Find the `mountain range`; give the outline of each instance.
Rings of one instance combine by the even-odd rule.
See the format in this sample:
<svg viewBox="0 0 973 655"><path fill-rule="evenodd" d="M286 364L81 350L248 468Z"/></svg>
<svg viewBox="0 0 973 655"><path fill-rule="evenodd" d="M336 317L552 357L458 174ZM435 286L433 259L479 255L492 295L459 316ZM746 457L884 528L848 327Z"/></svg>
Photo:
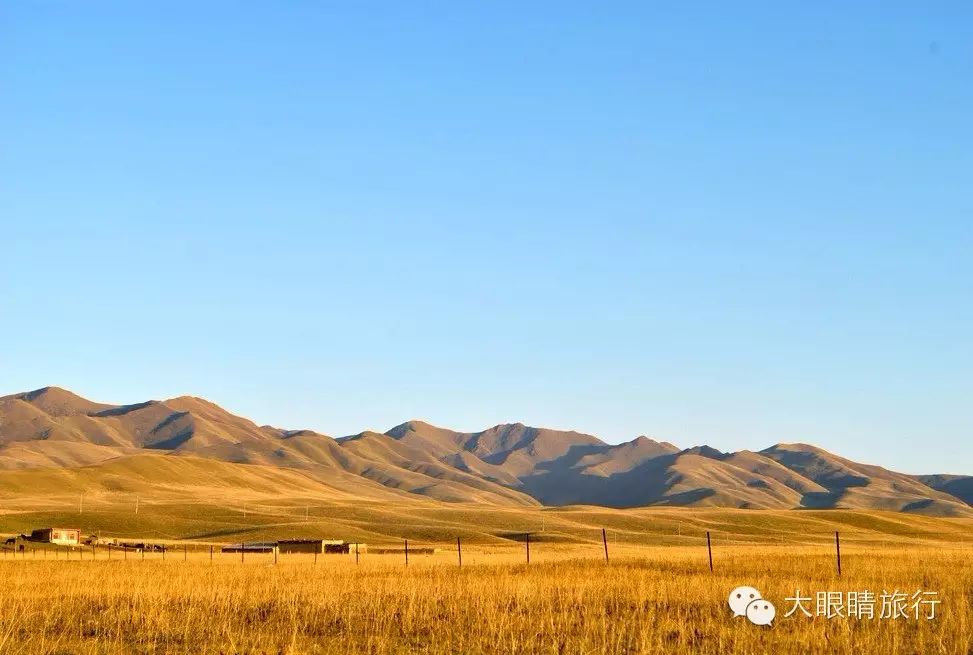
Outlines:
<svg viewBox="0 0 973 655"><path fill-rule="evenodd" d="M623 444L609 445L593 435L504 423L478 432L460 432L412 420L381 433L368 431L337 438L308 430L290 430L258 425L203 399L189 396L125 405L95 403L57 386L37 390L0 397L0 488L28 490L53 471L64 484L79 478L106 489L124 488L127 475L150 475L173 487L206 476L225 486L260 484L292 494L309 487L320 493L391 501L404 499L516 506L598 505L611 507L680 506L767 509L831 508L874 509L956 517L973 517L973 477L954 475L908 475L848 460L811 445L779 443L760 451L723 452L704 445L686 449L641 436Z"/></svg>

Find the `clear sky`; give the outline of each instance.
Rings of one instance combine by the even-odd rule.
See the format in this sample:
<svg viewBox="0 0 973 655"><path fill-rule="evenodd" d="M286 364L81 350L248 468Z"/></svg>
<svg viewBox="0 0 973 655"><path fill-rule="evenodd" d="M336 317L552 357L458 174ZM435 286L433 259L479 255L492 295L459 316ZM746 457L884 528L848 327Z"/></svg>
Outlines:
<svg viewBox="0 0 973 655"><path fill-rule="evenodd" d="M905 472L973 472L973 7L969 2L663 3L561 3L455 3L2 3L0 22L0 394L57 384L96 400L122 403L187 394L202 396L262 423L342 435L418 418L467 431L509 421L587 431L614 443L643 433L684 445L759 449L780 441L803 441Z"/></svg>

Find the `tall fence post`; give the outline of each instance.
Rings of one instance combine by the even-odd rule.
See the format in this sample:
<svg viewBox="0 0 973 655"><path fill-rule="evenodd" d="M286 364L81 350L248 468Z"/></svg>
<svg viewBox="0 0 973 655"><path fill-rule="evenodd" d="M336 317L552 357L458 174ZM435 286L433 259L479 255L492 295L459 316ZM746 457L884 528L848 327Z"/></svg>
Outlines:
<svg viewBox="0 0 973 655"><path fill-rule="evenodd" d="M184 561L187 561L188 559L188 547L185 543L184 545Z"/></svg>
<svg viewBox="0 0 973 655"><path fill-rule="evenodd" d="M110 542L107 547L108 559L111 560L112 549L112 545Z"/></svg>
<svg viewBox="0 0 973 655"><path fill-rule="evenodd" d="M607 536L606 529L602 527L602 533L605 561L607 565L609 562L609 556L607 540Z"/></svg>
<svg viewBox="0 0 973 655"><path fill-rule="evenodd" d="M525 533L526 551L526 562L529 566L530 562L530 533Z"/></svg>
<svg viewBox="0 0 973 655"><path fill-rule="evenodd" d="M359 563L359 545L356 541L355 546L355 560L357 566Z"/></svg>
<svg viewBox="0 0 973 655"><path fill-rule="evenodd" d="M709 563L709 567L711 574L713 571L713 563L711 543L711 538L710 533L711 532L707 531L706 536L707 540L707 544Z"/></svg>
<svg viewBox="0 0 973 655"><path fill-rule="evenodd" d="M458 564L460 568L461 566L462 568L462 554L461 541L460 537L457 537Z"/></svg>
<svg viewBox="0 0 973 655"><path fill-rule="evenodd" d="M318 550L316 549L313 554L313 564L315 565L317 564L318 554Z"/></svg>
<svg viewBox="0 0 973 655"><path fill-rule="evenodd" d="M209 557L211 564L213 560L213 555L214 547L211 545L209 549L210 550Z"/></svg>
<svg viewBox="0 0 973 655"><path fill-rule="evenodd" d="M841 575L841 560L840 543L839 532L835 531L836 562L837 564L837 573L840 578Z"/></svg>
<svg viewBox="0 0 973 655"><path fill-rule="evenodd" d="M408 566L409 561L409 557L408 540L406 539L404 540L405 546L404 544L405 560L405 565Z"/></svg>

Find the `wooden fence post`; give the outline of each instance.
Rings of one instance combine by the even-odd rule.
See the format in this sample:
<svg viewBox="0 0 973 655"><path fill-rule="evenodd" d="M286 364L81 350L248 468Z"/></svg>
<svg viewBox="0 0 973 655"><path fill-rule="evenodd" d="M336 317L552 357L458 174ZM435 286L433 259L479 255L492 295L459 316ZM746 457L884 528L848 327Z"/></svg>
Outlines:
<svg viewBox="0 0 973 655"><path fill-rule="evenodd" d="M359 545L356 541L355 546L355 560L357 566L359 563Z"/></svg>
<svg viewBox="0 0 973 655"><path fill-rule="evenodd" d="M709 561L709 568L712 574L713 570L713 562L712 553L710 532L708 530L706 534L707 540L707 545Z"/></svg>
<svg viewBox="0 0 973 655"><path fill-rule="evenodd" d="M840 543L839 532L835 531L836 562L837 564L837 573L840 578L841 575L841 562Z"/></svg>
<svg viewBox="0 0 973 655"><path fill-rule="evenodd" d="M188 546L184 544L184 562L188 560Z"/></svg>
<svg viewBox="0 0 973 655"><path fill-rule="evenodd" d="M209 549L210 553L209 552L210 557L209 558L212 564L213 559L213 555L214 547L211 545Z"/></svg>
<svg viewBox="0 0 973 655"><path fill-rule="evenodd" d="M462 566L462 556L461 541L460 537L457 537L458 562L460 569Z"/></svg>
<svg viewBox="0 0 973 655"><path fill-rule="evenodd" d="M526 543L526 562L529 566L530 562L530 533L525 533Z"/></svg>
<svg viewBox="0 0 973 655"><path fill-rule="evenodd" d="M405 555L405 565L408 566L409 560L408 540L406 538L405 541L405 549L404 547Z"/></svg>
<svg viewBox="0 0 973 655"><path fill-rule="evenodd" d="M608 549L606 529L602 527L602 533L604 549L605 561L607 565L609 562L609 554Z"/></svg>

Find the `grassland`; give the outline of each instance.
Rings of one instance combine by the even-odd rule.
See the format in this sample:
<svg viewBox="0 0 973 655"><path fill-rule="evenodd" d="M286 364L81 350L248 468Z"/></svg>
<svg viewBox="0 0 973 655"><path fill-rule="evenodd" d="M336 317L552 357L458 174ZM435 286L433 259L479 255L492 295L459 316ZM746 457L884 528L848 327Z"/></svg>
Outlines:
<svg viewBox="0 0 973 655"><path fill-rule="evenodd" d="M413 557L407 568L399 555L367 555L356 565L353 557L282 556L275 566L271 556L217 556L212 564L204 553L139 560L38 560L31 556L0 560L5 587L0 623L0 652L20 654L213 654L450 653L818 653L969 653L971 648L973 568L968 547L847 547L842 577L836 576L833 553L826 546L719 546L712 574L699 548L617 546L608 565L584 547L549 544L538 548L530 566L523 563L521 548L480 546L466 551L461 569L453 551ZM918 589L936 591L941 602L936 620L912 620L784 617L784 599L796 590L815 591ZM725 600L730 589L741 584L752 584L777 604L780 614L774 627L759 627L731 617Z"/></svg>
<svg viewBox="0 0 973 655"><path fill-rule="evenodd" d="M260 496L187 503L175 498L142 500L138 515L128 503L89 498L82 514L69 497L48 496L43 499L10 501L0 508L0 532L15 534L43 525L64 524L124 539L166 542L174 547L165 555L96 551L33 549L20 553L4 551L0 564L5 593L0 621L0 653L110 655L401 653L829 653L970 653L973 646L973 521L867 511L776 511L680 509L615 510L590 507L512 508L428 502L344 502ZM804 591L936 591L941 602L936 620L783 617L786 597ZM209 555L211 545L240 540L267 540L297 536L331 537L388 546L437 547L435 555L412 555L406 568L403 554L339 556L260 555ZM776 625L764 629L731 617L725 599L730 589L743 583L756 586L779 607ZM841 531L843 575L836 575L834 531ZM712 536L714 571L709 570L705 533ZM611 562L605 563L600 529L606 528ZM531 533L531 564L526 565L525 533ZM459 568L456 537L463 541L463 567Z"/></svg>
<svg viewBox="0 0 973 655"><path fill-rule="evenodd" d="M748 510L688 508L614 509L586 506L555 508L494 506L469 503L446 503L422 499L404 499L393 503L363 500L348 501L297 496L234 492L191 498L174 495L140 497L137 514L134 495L85 496L82 513L79 495L13 496L0 501L0 534L19 534L40 526L55 525L81 528L85 534L99 534L129 539L207 543L314 536L366 543L392 543L407 539L414 542L454 543L457 536L470 544L503 546L521 542L525 533L532 533L532 539L553 543L600 545L602 527L607 529L612 542L637 545L698 546L708 530L716 541L727 544L787 544L828 543L837 529L849 543L900 545L973 542L973 519L931 517L904 513L855 510Z"/></svg>

